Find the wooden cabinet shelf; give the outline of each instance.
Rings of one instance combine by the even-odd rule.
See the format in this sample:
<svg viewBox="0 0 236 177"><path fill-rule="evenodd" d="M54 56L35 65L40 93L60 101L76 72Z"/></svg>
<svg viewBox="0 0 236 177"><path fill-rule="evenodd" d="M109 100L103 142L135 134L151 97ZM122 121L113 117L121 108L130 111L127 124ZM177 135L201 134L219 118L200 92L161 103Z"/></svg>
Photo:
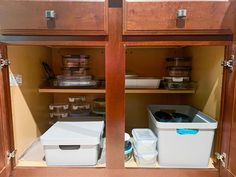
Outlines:
<svg viewBox="0 0 236 177"><path fill-rule="evenodd" d="M105 88L100 88L92 89L94 88L88 89L87 88L85 89L68 88L58 88L42 87L44 88L39 88L39 93L104 93L106 92Z"/></svg>
<svg viewBox="0 0 236 177"><path fill-rule="evenodd" d="M59 88L41 87L43 88L39 88L39 93L106 93L106 92L105 88L89 89L85 88L87 89L68 88ZM194 94L195 92L195 90L194 89L184 90L176 90L158 89L127 89L126 88L125 93L131 94L129 93L148 93L146 94L152 93L169 94Z"/></svg>
<svg viewBox="0 0 236 177"><path fill-rule="evenodd" d="M195 90L194 89L184 90L175 90L159 89L127 89L126 88L125 93L158 93L163 94L161 93L166 94L194 94L195 92Z"/></svg>

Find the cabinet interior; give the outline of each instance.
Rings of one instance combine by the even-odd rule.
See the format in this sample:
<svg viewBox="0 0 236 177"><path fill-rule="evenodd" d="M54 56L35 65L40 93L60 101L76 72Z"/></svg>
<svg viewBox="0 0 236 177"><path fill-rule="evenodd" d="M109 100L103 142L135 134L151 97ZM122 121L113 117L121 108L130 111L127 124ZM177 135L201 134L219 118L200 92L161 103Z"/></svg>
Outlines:
<svg viewBox="0 0 236 177"><path fill-rule="evenodd" d="M150 48L144 47L129 47L126 51L126 71L130 71L136 73L140 76L161 78L167 75L166 70L166 58L169 57L182 57L180 56L192 57L192 70L191 75L192 79L196 84L195 93L164 93L166 94L158 93L155 94L151 93L147 94L137 93L126 94L125 101L126 114L125 129L130 135L133 128L148 128L148 113L147 109L148 105L159 104L177 104L190 105L205 113L218 121L220 117L221 97L222 83L223 69L221 66L221 62L224 57L224 46L184 46L180 47L154 47ZM218 140L217 129L215 132L214 144L212 150L212 158L214 158L214 152L217 152L218 148ZM126 167L133 167L133 162L125 164Z"/></svg>
<svg viewBox="0 0 236 177"><path fill-rule="evenodd" d="M105 77L105 47L78 47L74 46L70 47L53 46L44 46L8 45L8 57L11 61L10 71L10 75L18 76L22 77L22 84L14 85L11 84L11 93L12 113L14 136L14 141L15 149L17 149L16 160L16 164L19 166L44 166L46 163L28 162L22 163L20 159L28 149L30 147L36 144L37 146L37 139L51 126L50 122L48 105L54 103L68 103L68 96L85 95L88 103L91 103L93 99L103 97L105 97L105 93L87 93L86 90L81 93L40 93L38 89L45 85L46 79L46 75L41 63L44 62L48 63L53 69L56 76L62 74L61 70L62 66L62 56L68 54L85 54L90 56L89 68L89 74L95 76L95 78L100 79Z"/></svg>
<svg viewBox="0 0 236 177"><path fill-rule="evenodd" d="M69 54L89 54L91 59L90 69L89 73L99 78L105 78L105 47L79 47L73 46L69 47L57 46L44 46L8 45L8 57L12 63L10 67L10 73L22 76L22 84L17 86L11 86L12 117L13 119L14 139L15 149L17 149L17 156L16 154L17 164L19 159L33 142L49 128L50 119L48 115L48 105L52 103L62 103L66 101L68 96L73 95L86 95L89 102L98 97L104 97L106 93L89 93L85 91L84 93L40 93L39 89L45 81L45 74L41 65L44 60L51 65L56 75L61 74L62 60L62 55ZM197 108L217 120L220 118L220 112L223 68L219 65L224 56L224 46L161 46L157 47L128 47L126 50L126 69L139 74L140 76L161 78L166 75L165 58L172 56L192 56L192 80L197 82L195 93L132 93L132 91L126 94L125 99L126 115L125 126L125 131L131 133L132 128L148 128L148 122L147 106L151 104L187 104ZM218 147L218 136L216 132L215 137L215 141L212 152L215 152Z"/></svg>

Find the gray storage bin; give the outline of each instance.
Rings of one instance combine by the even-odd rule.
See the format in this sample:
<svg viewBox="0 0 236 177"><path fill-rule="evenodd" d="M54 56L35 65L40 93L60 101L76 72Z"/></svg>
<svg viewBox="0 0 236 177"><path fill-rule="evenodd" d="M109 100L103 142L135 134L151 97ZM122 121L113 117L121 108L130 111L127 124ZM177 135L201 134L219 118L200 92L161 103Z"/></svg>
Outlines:
<svg viewBox="0 0 236 177"><path fill-rule="evenodd" d="M214 135L214 131L217 127L217 121L208 116L200 111L190 106L186 105L151 105L148 107L149 117L149 126L158 137L158 161L161 167L184 168L207 168L211 152ZM160 122L155 119L154 115L156 111L169 111L174 111L180 113L185 114L193 118L192 122Z"/></svg>

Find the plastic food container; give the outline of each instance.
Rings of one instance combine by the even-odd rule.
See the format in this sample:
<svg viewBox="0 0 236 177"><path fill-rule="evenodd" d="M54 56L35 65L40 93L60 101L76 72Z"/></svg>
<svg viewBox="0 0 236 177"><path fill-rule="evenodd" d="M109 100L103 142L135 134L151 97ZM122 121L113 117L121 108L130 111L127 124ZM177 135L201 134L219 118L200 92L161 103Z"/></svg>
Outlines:
<svg viewBox="0 0 236 177"><path fill-rule="evenodd" d="M106 111L105 110L106 105L105 100L105 98L97 98L93 100L93 107L92 109L93 113L100 115L105 115Z"/></svg>
<svg viewBox="0 0 236 177"><path fill-rule="evenodd" d="M60 120L58 119L65 118L69 117L69 113L67 112L50 112L49 114L50 118Z"/></svg>
<svg viewBox="0 0 236 177"><path fill-rule="evenodd" d="M49 106L49 110L56 112L61 112L65 111L69 109L69 104L50 104Z"/></svg>
<svg viewBox="0 0 236 177"><path fill-rule="evenodd" d="M75 97L68 97L68 99L69 103L79 103L87 101L86 100L86 96L79 96Z"/></svg>
<svg viewBox="0 0 236 177"><path fill-rule="evenodd" d="M189 77L163 77L163 80L166 82L190 82L191 80L191 78Z"/></svg>
<svg viewBox="0 0 236 177"><path fill-rule="evenodd" d="M151 105L148 107L149 117L149 126L158 137L158 159L159 165L163 167L180 168L207 168L208 166L211 152L214 135L214 131L217 127L217 121L208 116L200 111L190 106L186 105ZM155 113L159 111L171 113L179 113L184 114L192 118L191 122L182 121L172 122L164 122L158 121L155 117Z"/></svg>
<svg viewBox="0 0 236 177"><path fill-rule="evenodd" d="M132 133L134 140L134 146L137 152L137 153L141 154L145 153L149 153L156 152L157 142L157 138L154 134L151 129L134 129L133 128Z"/></svg>
<svg viewBox="0 0 236 177"><path fill-rule="evenodd" d="M56 112L64 112L69 109L69 104L50 104L49 106L49 110Z"/></svg>
<svg viewBox="0 0 236 177"><path fill-rule="evenodd" d="M73 70L71 71L71 75L74 76L86 76L88 73L88 69L86 68L79 68L75 70Z"/></svg>
<svg viewBox="0 0 236 177"><path fill-rule="evenodd" d="M166 89L170 89L173 90L171 89L175 90L174 89L176 90L180 89L178 90L185 89L190 89L194 88L194 83L192 82L164 82L164 85Z"/></svg>
<svg viewBox="0 0 236 177"><path fill-rule="evenodd" d="M81 165L82 166L86 165L88 166L97 164L97 162L100 150L100 145L102 141L103 130L104 126L104 121L88 121L78 122L74 121L70 122L62 122L58 121L50 128L40 137L41 142L44 148L45 154L46 162L48 166L77 166Z"/></svg>
<svg viewBox="0 0 236 177"><path fill-rule="evenodd" d="M85 76L69 76L59 75L55 77L59 80L87 80L85 81L89 80L92 80L93 77L89 75Z"/></svg>
<svg viewBox="0 0 236 177"><path fill-rule="evenodd" d="M134 147L134 154L135 160L138 166L141 167L155 167L156 165L157 157L158 153L157 151L144 153L138 153L136 149Z"/></svg>
<svg viewBox="0 0 236 177"><path fill-rule="evenodd" d="M62 70L63 76L87 76L88 72L88 68L77 67L71 68L66 67L62 68Z"/></svg>
<svg viewBox="0 0 236 177"><path fill-rule="evenodd" d="M63 68L62 71L63 76L71 76L72 74L71 69L69 68Z"/></svg>
<svg viewBox="0 0 236 177"><path fill-rule="evenodd" d="M63 60L63 66L66 67L80 67L80 59L79 58L71 57L64 57Z"/></svg>
<svg viewBox="0 0 236 177"><path fill-rule="evenodd" d="M64 67L88 67L89 63L89 56L87 55L67 55L63 56L63 63Z"/></svg>
<svg viewBox="0 0 236 177"><path fill-rule="evenodd" d="M191 58L189 57L174 57L172 58L166 58L168 68L169 67L191 67Z"/></svg>
<svg viewBox="0 0 236 177"><path fill-rule="evenodd" d="M159 88L160 82L161 80L160 79L150 78L137 78L135 79L125 79L125 87L128 88Z"/></svg>
<svg viewBox="0 0 236 177"><path fill-rule="evenodd" d="M191 67L169 67L167 68L169 76L174 77L190 77L191 73Z"/></svg>
<svg viewBox="0 0 236 177"><path fill-rule="evenodd" d="M73 79L58 79L54 81L53 84L54 86L65 87L96 87L98 85L98 81L94 80L89 80Z"/></svg>
<svg viewBox="0 0 236 177"><path fill-rule="evenodd" d="M80 112L84 111L87 111L91 109L91 107L89 103L84 103L82 104L72 104L71 107L71 111L82 111Z"/></svg>

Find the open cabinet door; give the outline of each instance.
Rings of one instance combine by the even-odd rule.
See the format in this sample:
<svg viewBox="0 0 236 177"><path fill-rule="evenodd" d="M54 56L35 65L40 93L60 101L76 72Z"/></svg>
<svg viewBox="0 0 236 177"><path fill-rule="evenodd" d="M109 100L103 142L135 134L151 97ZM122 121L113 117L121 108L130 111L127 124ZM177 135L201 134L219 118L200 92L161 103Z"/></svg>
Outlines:
<svg viewBox="0 0 236 177"><path fill-rule="evenodd" d="M9 64L6 59L6 55L7 51L6 49L6 45L2 43L0 43L0 61L1 59L0 65L1 63L0 70L0 177L8 177L11 175L13 164L14 152L11 147L13 145L12 143L12 139L10 138L13 138L12 133L11 115L10 111L11 107L10 103L9 76L8 72L9 73L7 65Z"/></svg>
<svg viewBox="0 0 236 177"><path fill-rule="evenodd" d="M236 44L226 50L226 53L229 62L228 65L232 64L233 66L233 70L231 71L230 67L225 67L224 72L225 92L224 90L223 100L225 100L222 105L223 109L222 113L223 121L222 125L221 146L221 150L220 154L224 156L219 157L220 160L221 158L220 173L220 177L236 177L236 64L235 59L236 53ZM233 62L229 61L229 59L235 60Z"/></svg>

